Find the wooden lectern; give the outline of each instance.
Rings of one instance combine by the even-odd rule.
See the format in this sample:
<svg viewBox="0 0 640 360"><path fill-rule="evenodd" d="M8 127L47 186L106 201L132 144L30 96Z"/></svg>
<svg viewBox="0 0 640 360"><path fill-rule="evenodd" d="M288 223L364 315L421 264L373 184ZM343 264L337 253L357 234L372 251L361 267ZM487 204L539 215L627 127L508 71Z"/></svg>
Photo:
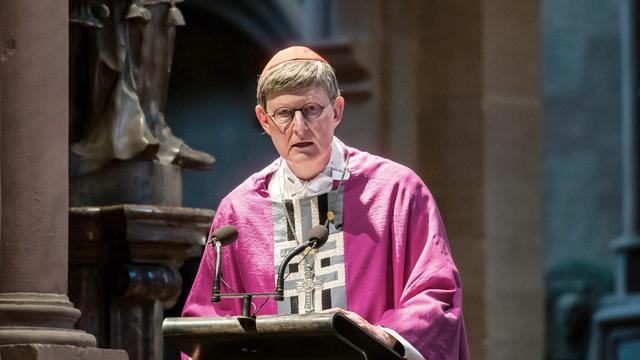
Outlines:
<svg viewBox="0 0 640 360"><path fill-rule="evenodd" d="M198 360L219 359L307 359L311 360L330 359L402 359L398 354L361 329L343 315L316 313L316 314L245 317L212 317L168 318L164 320L162 330L165 341L176 344L179 350Z"/></svg>

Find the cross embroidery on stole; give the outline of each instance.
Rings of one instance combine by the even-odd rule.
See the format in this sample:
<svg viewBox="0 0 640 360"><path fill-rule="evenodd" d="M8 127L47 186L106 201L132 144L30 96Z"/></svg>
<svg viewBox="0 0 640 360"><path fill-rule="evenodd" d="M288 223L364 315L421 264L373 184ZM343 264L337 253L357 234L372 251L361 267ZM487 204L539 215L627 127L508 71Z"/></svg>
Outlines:
<svg viewBox="0 0 640 360"><path fill-rule="evenodd" d="M314 272L310 269L305 269L304 280L296 282L296 287L298 295L302 295L304 292L304 309L306 313L314 312L314 290L320 291L322 290L323 282L320 280L316 280Z"/></svg>

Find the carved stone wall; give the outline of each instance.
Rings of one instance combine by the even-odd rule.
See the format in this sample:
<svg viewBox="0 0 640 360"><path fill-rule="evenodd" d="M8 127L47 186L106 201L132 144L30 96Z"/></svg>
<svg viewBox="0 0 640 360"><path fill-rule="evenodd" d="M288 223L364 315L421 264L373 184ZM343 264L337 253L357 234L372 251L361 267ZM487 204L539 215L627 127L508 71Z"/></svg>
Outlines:
<svg viewBox="0 0 640 360"><path fill-rule="evenodd" d="M84 313L77 326L94 335L99 345L126 350L132 360L159 360L163 358L163 344L161 330L164 310L174 306L182 290L182 280L179 270L185 260L199 255L204 244L213 214L211 210L143 205L113 205L115 206L71 208L70 217L70 297Z"/></svg>

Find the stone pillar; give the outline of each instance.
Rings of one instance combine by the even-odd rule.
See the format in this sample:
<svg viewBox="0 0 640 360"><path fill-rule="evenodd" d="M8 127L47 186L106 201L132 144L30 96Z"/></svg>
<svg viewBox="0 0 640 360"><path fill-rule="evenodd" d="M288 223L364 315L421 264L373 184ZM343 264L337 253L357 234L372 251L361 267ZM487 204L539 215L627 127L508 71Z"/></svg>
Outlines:
<svg viewBox="0 0 640 360"><path fill-rule="evenodd" d="M74 325L81 314L67 298L68 238L68 54L68 9L66 1L1 1L0 6L0 76L2 92L0 96L0 114L2 125L0 154L1 162L2 216L0 264L0 355L10 359L70 358L72 352L77 359L94 358L103 350L79 348L95 346L95 338L83 331L75 330ZM122 352L110 353L113 359L125 359L127 355ZM74 345L60 348L54 345Z"/></svg>
<svg viewBox="0 0 640 360"><path fill-rule="evenodd" d="M472 358L477 360L492 359L486 356L486 300L484 291L487 285L487 280L483 271L486 267L486 227L484 222L486 201L483 182L484 162L483 156L485 145L483 136L482 91L482 2L478 0L467 1L429 2L413 0L411 9L412 29L417 33L413 38L419 43L415 49L415 79L416 93L397 96L402 100L394 100L399 104L412 98L415 104L415 139L417 170L433 193L440 209L447 232L453 257L462 277L464 299L463 308L469 348ZM391 111L406 108L400 105L391 107ZM402 19L403 10L398 9L398 22ZM402 89L402 84L397 83L394 90ZM397 128L395 119L391 127ZM396 119L403 115L400 111Z"/></svg>
<svg viewBox="0 0 640 360"><path fill-rule="evenodd" d="M1 138L2 182L2 201L4 208L1 231L2 245L0 264L0 344L43 342L89 346L95 344L95 339L85 333L73 330L73 326L80 314L66 298L67 274L67 115L67 42L66 3L53 2L21 1L17 2L2 2L0 9L1 62L0 67L3 91L0 104L3 123Z"/></svg>
<svg viewBox="0 0 640 360"><path fill-rule="evenodd" d="M542 195L541 119L539 55L540 29L538 0L520 1L484 0L482 12L483 24L483 62L484 174L486 245L485 293L487 338L487 359L543 359L544 307L544 295L542 249Z"/></svg>

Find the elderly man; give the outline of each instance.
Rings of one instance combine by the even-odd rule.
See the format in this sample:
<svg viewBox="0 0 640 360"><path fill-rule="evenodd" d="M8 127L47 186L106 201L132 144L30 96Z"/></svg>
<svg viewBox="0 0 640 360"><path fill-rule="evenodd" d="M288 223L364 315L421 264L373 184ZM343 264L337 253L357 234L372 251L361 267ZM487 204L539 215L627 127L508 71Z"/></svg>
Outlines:
<svg viewBox="0 0 640 360"><path fill-rule="evenodd" d="M256 115L261 126L271 138L280 158L242 183L220 202L211 230L226 224L235 225L239 231L238 240L224 249L222 257L223 292L271 292L275 285L275 272L283 257L303 240L314 225L327 223L330 233L327 243L319 249L295 260L289 266L284 301L255 300L260 315L320 312L341 312L381 341L408 359L468 359L468 354L462 312L462 291L458 272L452 260L443 223L432 195L416 174L404 166L347 146L334 137L334 131L341 121L346 100L341 96L333 69L321 56L306 47L295 46L280 51L267 64L258 81ZM183 316L240 315L241 303L236 299L223 299L218 303L211 303L214 252L208 247L184 309Z"/></svg>

